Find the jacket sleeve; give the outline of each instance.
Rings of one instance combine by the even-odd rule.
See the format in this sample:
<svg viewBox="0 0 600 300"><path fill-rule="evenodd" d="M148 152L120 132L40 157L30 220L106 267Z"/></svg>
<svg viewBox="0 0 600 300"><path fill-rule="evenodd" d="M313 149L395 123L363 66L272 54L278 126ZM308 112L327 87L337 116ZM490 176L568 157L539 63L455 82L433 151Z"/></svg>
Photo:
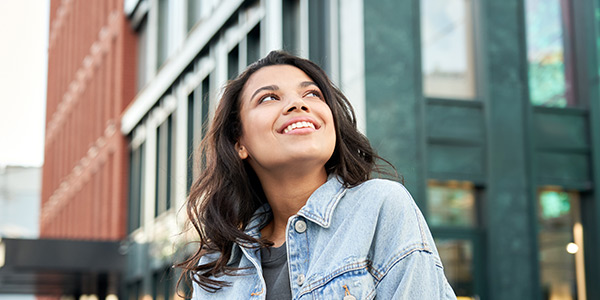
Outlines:
<svg viewBox="0 0 600 300"><path fill-rule="evenodd" d="M385 188L380 189L383 200L379 209L378 223L372 253L375 262L373 266L376 283L376 298L381 299L457 299L445 276L443 266L430 231L421 212L408 191L401 185L397 183L393 184L385 183Z"/></svg>
<svg viewBox="0 0 600 300"><path fill-rule="evenodd" d="M457 299L444 274L442 266L437 260L435 255L430 252L419 250L413 252L402 258L400 258L384 277L380 280L376 288L376 292L377 298L384 299L404 299L408 300L415 299Z"/></svg>

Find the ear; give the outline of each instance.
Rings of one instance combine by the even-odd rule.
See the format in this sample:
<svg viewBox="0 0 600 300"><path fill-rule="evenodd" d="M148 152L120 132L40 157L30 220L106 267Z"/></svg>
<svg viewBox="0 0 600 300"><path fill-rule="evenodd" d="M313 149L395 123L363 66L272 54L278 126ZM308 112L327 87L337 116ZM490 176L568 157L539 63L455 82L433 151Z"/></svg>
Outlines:
<svg viewBox="0 0 600 300"><path fill-rule="evenodd" d="M238 152L239 157L243 160L247 158L248 157L248 153L246 148L242 145L241 146L239 142L240 141L236 142L235 147Z"/></svg>

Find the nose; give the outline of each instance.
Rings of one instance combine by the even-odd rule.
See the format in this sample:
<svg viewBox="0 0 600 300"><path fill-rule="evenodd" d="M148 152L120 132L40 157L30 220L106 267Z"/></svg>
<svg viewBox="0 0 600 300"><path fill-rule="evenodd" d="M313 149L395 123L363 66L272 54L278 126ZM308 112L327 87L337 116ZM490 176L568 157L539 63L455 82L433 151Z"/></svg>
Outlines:
<svg viewBox="0 0 600 300"><path fill-rule="evenodd" d="M291 100L287 106L285 107L284 114L288 114L295 111L299 111L310 112L310 109L306 102L305 102L299 97L295 97L295 98Z"/></svg>

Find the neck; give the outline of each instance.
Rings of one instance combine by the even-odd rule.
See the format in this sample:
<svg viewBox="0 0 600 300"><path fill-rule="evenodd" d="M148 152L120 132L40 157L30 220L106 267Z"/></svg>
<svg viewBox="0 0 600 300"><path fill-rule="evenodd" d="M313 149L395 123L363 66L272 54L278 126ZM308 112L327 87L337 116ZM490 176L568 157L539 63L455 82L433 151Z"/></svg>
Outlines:
<svg viewBox="0 0 600 300"><path fill-rule="evenodd" d="M262 230L262 235L268 240L272 241L276 247L281 245L285 240L285 229L288 219L299 211L306 203L311 194L327 181L327 174L324 168L309 172L300 173L296 172L282 172L262 174L257 174L261 182L262 187L273 213L273 221Z"/></svg>

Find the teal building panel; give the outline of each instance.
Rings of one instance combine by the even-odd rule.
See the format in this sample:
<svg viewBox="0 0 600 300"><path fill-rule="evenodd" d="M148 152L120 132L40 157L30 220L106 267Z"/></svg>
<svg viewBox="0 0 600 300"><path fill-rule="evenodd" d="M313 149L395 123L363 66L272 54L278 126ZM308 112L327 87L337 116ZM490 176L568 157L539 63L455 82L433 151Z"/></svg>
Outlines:
<svg viewBox="0 0 600 300"><path fill-rule="evenodd" d="M458 104L454 101L442 100L442 102L429 103L426 110L427 118L427 129L429 138L461 140L475 142L483 145L485 137L485 131L483 115L483 111L480 105L472 105L475 103L465 102L471 105L465 105L459 102ZM481 102L474 102L478 104Z"/></svg>
<svg viewBox="0 0 600 300"><path fill-rule="evenodd" d="M405 184L419 204L424 202L423 151L424 137L420 131L423 127L422 109L423 105L420 71L419 1L415 0L404 1L382 0L375 3L364 3L365 58L365 80L367 136L378 153L393 164L404 180Z"/></svg>
<svg viewBox="0 0 600 300"><path fill-rule="evenodd" d="M538 184L543 185L556 185L566 187L577 187L580 189L588 189L591 185L590 171L591 162L588 154L583 153L539 152L534 156L534 161L537 165L538 180Z"/></svg>
<svg viewBox="0 0 600 300"><path fill-rule="evenodd" d="M529 101L527 84L524 0L509 0L505 1L484 1L481 8L482 34L481 48L486 62L481 66L486 89L482 90L487 112L487 158L489 186L486 191L487 201L484 216L487 226L487 263L488 279L488 295L493 299L536 299L539 295L537 265L537 257L535 245L536 237L532 228L533 193L530 193L532 184L528 166L528 152L530 148L526 128L528 127Z"/></svg>
<svg viewBox="0 0 600 300"><path fill-rule="evenodd" d="M535 110L533 116L533 128L536 148L587 148L590 146L589 140L588 123L588 118L584 111L580 113L570 113L564 109L549 108Z"/></svg>
<svg viewBox="0 0 600 300"><path fill-rule="evenodd" d="M480 181L481 178L485 177L485 169L484 150L482 146L473 146L438 144L428 144L428 170L431 177L437 178L441 177L454 178L472 178L476 181Z"/></svg>

